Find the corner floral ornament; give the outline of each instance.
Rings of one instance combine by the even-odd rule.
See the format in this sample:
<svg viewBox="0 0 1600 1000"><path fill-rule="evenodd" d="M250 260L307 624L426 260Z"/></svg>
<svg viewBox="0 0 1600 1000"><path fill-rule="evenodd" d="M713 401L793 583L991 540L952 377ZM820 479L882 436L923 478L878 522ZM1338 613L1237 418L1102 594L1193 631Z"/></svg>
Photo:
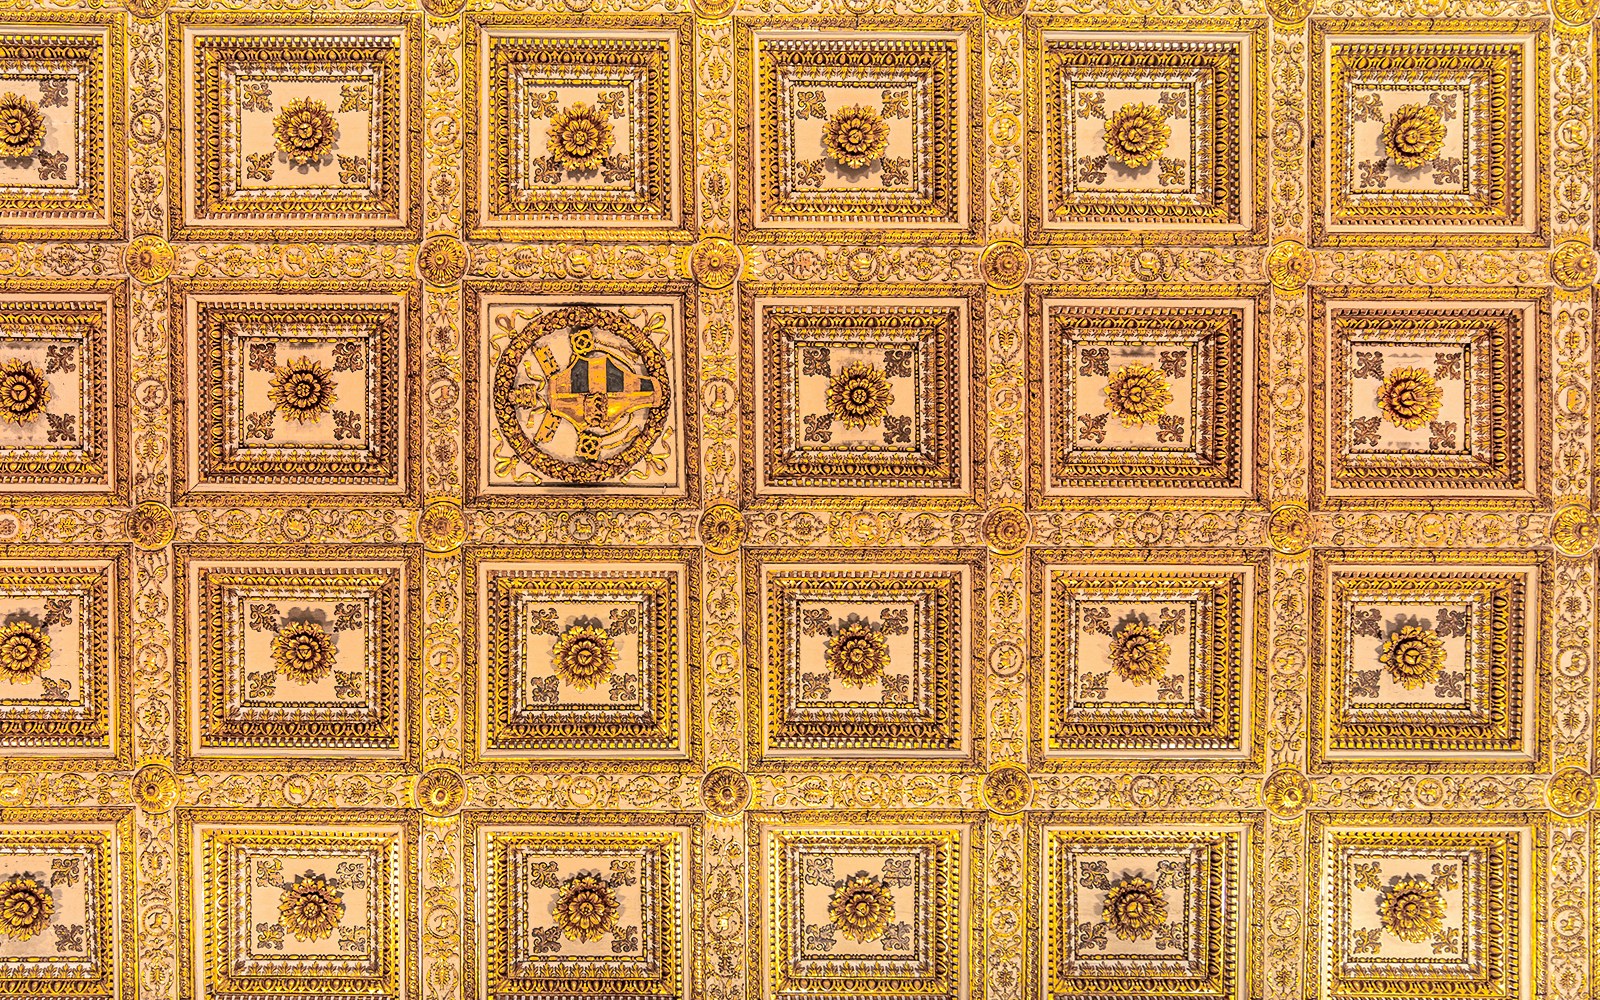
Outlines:
<svg viewBox="0 0 1600 1000"><path fill-rule="evenodd" d="M11 683L22 683L30 681L42 674L48 669L51 647L49 636L45 630L28 621L16 621L0 628L0 678Z"/></svg>
<svg viewBox="0 0 1600 1000"><path fill-rule="evenodd" d="M558 166L570 172L583 172L598 169L613 144L613 129L606 116L583 102L578 102L560 112L549 122L546 142L547 150Z"/></svg>
<svg viewBox="0 0 1600 1000"><path fill-rule="evenodd" d="M0 937L21 941L29 940L39 934L49 925L54 909L53 893L29 874L12 875L0 884Z"/></svg>
<svg viewBox="0 0 1600 1000"><path fill-rule="evenodd" d="M1412 876L1401 879L1381 894L1378 903L1378 914L1384 929L1408 942L1416 943L1428 940L1438 934L1442 927L1445 914L1444 901L1438 889L1429 881L1419 877Z"/></svg>
<svg viewBox="0 0 1600 1000"><path fill-rule="evenodd" d="M1387 154L1398 166L1408 169L1418 168L1434 160L1442 150L1446 129L1439 110L1435 107L1411 104L1400 107L1392 114L1382 130L1382 137Z"/></svg>
<svg viewBox="0 0 1600 1000"><path fill-rule="evenodd" d="M1408 625L1387 639L1382 649L1380 660L1395 680L1407 689L1418 688L1437 679L1445 662L1445 651L1442 639L1432 630Z"/></svg>
<svg viewBox="0 0 1600 1000"><path fill-rule="evenodd" d="M0 156L8 158L22 158L34 156L42 146L46 131L45 120L37 104L26 98L10 92L0 96Z"/></svg>
<svg viewBox="0 0 1600 1000"><path fill-rule="evenodd" d="M48 382L35 366L24 360L12 359L0 364L0 420L9 423L24 424L36 420L44 411L51 397Z"/></svg>
<svg viewBox="0 0 1600 1000"><path fill-rule="evenodd" d="M1139 168L1155 162L1165 150L1170 136L1170 128L1166 122L1164 113L1158 108L1141 103L1122 105L1113 115L1106 127L1104 145L1107 156L1129 168Z"/></svg>
<svg viewBox="0 0 1600 1000"><path fill-rule="evenodd" d="M1134 941L1151 938L1157 928L1162 926L1167 922L1168 905L1164 895L1152 882L1140 876L1133 876L1125 879L1110 890L1104 904L1104 920L1119 939Z"/></svg>
<svg viewBox="0 0 1600 1000"><path fill-rule="evenodd" d="M298 941L313 941L330 936L343 918L345 908L342 891L337 889L323 876L307 871L304 875L296 876L291 883L284 887L279 903L280 920L285 930Z"/></svg>
<svg viewBox="0 0 1600 1000"><path fill-rule="evenodd" d="M837 884L828 906L829 917L842 934L858 942L866 942L880 938L894 917L895 911L893 902L887 883L862 871Z"/></svg>
<svg viewBox="0 0 1600 1000"><path fill-rule="evenodd" d="M556 925L567 938L580 942L594 941L616 929L620 904L611 885L597 874L581 874L565 880L554 904L553 916Z"/></svg>
<svg viewBox="0 0 1600 1000"><path fill-rule="evenodd" d="M1111 373L1104 391L1108 410L1126 426L1136 426L1154 421L1174 398L1163 375L1156 369L1140 363L1131 363Z"/></svg>
<svg viewBox="0 0 1600 1000"><path fill-rule="evenodd" d="M830 116L823 129L823 143L826 153L840 165L852 169L860 169L883 154L887 148L889 127L877 111L862 105L839 108Z"/></svg>
<svg viewBox="0 0 1600 1000"><path fill-rule="evenodd" d="M1443 392L1431 373L1422 368L1402 367L1393 370L1385 378L1379 389L1377 401L1384 417L1392 423L1407 430L1416 430L1439 414Z"/></svg>
<svg viewBox="0 0 1600 1000"><path fill-rule="evenodd" d="M338 124L326 106L320 101L308 98L289 101L274 119L273 131L276 148L295 166L308 166L319 162L332 152L339 135Z"/></svg>
<svg viewBox="0 0 1600 1000"><path fill-rule="evenodd" d="M1132 622L1121 627L1113 637L1109 652L1110 662L1117 675L1124 680L1137 683L1152 680L1162 672L1170 660L1171 649L1158 630L1144 623Z"/></svg>

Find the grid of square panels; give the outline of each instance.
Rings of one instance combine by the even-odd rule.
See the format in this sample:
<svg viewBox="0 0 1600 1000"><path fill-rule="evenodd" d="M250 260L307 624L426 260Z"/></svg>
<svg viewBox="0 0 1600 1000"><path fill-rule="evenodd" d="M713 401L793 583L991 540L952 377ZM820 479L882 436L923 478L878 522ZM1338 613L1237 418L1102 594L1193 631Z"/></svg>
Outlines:
<svg viewBox="0 0 1600 1000"><path fill-rule="evenodd" d="M811 0L778 8L745 0L425 0L262 11L203 1L68 2L0 10L0 886L0 996L258 1000L301 991L389 1000L724 996L758 998L1373 1000L1392 996L1590 999L1596 962L1594 419L1596 41L1593 4L1178 2L1159 5Z"/></svg>

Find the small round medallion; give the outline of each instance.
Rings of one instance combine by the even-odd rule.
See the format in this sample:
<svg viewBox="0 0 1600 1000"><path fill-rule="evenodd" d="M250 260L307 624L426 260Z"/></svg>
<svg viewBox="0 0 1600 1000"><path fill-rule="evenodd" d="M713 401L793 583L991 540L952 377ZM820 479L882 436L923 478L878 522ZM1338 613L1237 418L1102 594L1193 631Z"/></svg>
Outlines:
<svg viewBox="0 0 1600 1000"><path fill-rule="evenodd" d="M713 815L722 818L731 818L743 811L750 802L752 790L749 780L741 771L730 767L719 767L707 773L702 782L702 799L705 809Z"/></svg>
<svg viewBox="0 0 1600 1000"><path fill-rule="evenodd" d="M1278 507L1272 512L1268 524L1268 539L1274 550L1285 555L1300 555L1310 548L1311 525L1307 508L1297 503L1288 503Z"/></svg>
<svg viewBox="0 0 1600 1000"><path fill-rule="evenodd" d="M131 241L124 253L124 262L129 275L140 284L149 285L157 284L168 278L175 268L175 250L167 241L157 235L145 234Z"/></svg>
<svg viewBox="0 0 1600 1000"><path fill-rule="evenodd" d="M739 250L731 241L721 237L707 237L691 248L688 261L690 273L699 284L708 289L722 289L732 284L741 270L742 260Z"/></svg>
<svg viewBox="0 0 1600 1000"><path fill-rule="evenodd" d="M1595 0L1553 0L1553 11L1560 24L1588 31L1600 10L1600 4Z"/></svg>
<svg viewBox="0 0 1600 1000"><path fill-rule="evenodd" d="M1550 269L1552 280L1563 289L1569 291L1579 291L1594 284L1597 270L1597 259L1595 251L1584 243L1566 242L1559 246L1551 256Z"/></svg>
<svg viewBox="0 0 1600 1000"><path fill-rule="evenodd" d="M459 811L466 802L467 788L461 775L451 768L435 768L424 772L417 780L415 792L418 807L431 817L447 817Z"/></svg>
<svg viewBox="0 0 1600 1000"><path fill-rule="evenodd" d="M1312 788L1306 776L1297 770L1283 769L1274 772L1264 781L1261 794L1263 803L1274 816L1281 819L1294 819L1304 811L1312 800Z"/></svg>
<svg viewBox="0 0 1600 1000"><path fill-rule="evenodd" d="M1559 769L1551 778L1547 788L1547 797L1551 810L1564 817L1573 818L1586 814L1596 803L1596 780L1586 772L1576 767Z"/></svg>
<svg viewBox="0 0 1600 1000"><path fill-rule="evenodd" d="M429 285L441 288L448 288L460 282L470 263L469 253L462 241L452 235L442 234L431 237L424 242L418 251L416 262L419 274Z"/></svg>
<svg viewBox="0 0 1600 1000"><path fill-rule="evenodd" d="M168 0L127 0L126 6L130 14L139 19L152 20L160 17L168 8Z"/></svg>
<svg viewBox="0 0 1600 1000"><path fill-rule="evenodd" d="M1266 4L1268 11L1280 27L1291 27L1303 23L1308 17L1313 6L1313 0L1267 0Z"/></svg>
<svg viewBox="0 0 1600 1000"><path fill-rule="evenodd" d="M126 516L125 529L136 545L142 549L151 550L163 548L172 541L175 531L175 514L165 505L156 501L146 501L141 503Z"/></svg>
<svg viewBox="0 0 1600 1000"><path fill-rule="evenodd" d="M728 504L719 504L706 509L700 520L700 534L703 545L714 554L725 555L736 551L742 542L745 531L744 519L740 511Z"/></svg>
<svg viewBox="0 0 1600 1000"><path fill-rule="evenodd" d="M177 780L170 768L161 763L150 763L142 766L134 773L131 786L132 795L138 806L148 812L163 813L170 811L177 804L180 789Z"/></svg>
<svg viewBox="0 0 1600 1000"><path fill-rule="evenodd" d="M1003 764L996 767L985 776L982 787L983 798L989 810L1002 815L1015 815L1026 809L1032 798L1033 789L1030 777L1022 768L1009 764Z"/></svg>
<svg viewBox="0 0 1600 1000"><path fill-rule="evenodd" d="M443 18L452 17L460 12L466 5L466 0L422 0L422 5L426 13L434 17Z"/></svg>
<svg viewBox="0 0 1600 1000"><path fill-rule="evenodd" d="M998 290L1011 290L1020 287L1026 279L1030 266L1029 256L1019 243L1002 239L988 245L981 254L979 262L980 273L989 287Z"/></svg>
<svg viewBox="0 0 1600 1000"><path fill-rule="evenodd" d="M424 508L418 523L418 533L427 551L438 554L453 552L460 547L465 538L466 530L464 514L460 505L452 500L440 499L429 502Z"/></svg>
<svg viewBox="0 0 1600 1000"><path fill-rule="evenodd" d="M1266 262L1269 280L1277 290L1292 292L1302 290L1309 281L1312 274L1313 264L1311 255L1299 241L1287 240L1274 245L1267 255ZM1301 14L1302 21L1306 15Z"/></svg>
<svg viewBox="0 0 1600 1000"><path fill-rule="evenodd" d="M1589 555L1595 548L1600 536L1600 524L1591 510L1583 504L1570 504L1557 510L1551 521L1550 532L1551 540L1558 550L1565 555L1579 558Z"/></svg>
<svg viewBox="0 0 1600 1000"><path fill-rule="evenodd" d="M1027 517L1021 508L1014 506L1001 506L992 511L984 521L983 530L988 545L995 553L1003 555L1013 555L1021 551L1027 543L1030 529Z"/></svg>

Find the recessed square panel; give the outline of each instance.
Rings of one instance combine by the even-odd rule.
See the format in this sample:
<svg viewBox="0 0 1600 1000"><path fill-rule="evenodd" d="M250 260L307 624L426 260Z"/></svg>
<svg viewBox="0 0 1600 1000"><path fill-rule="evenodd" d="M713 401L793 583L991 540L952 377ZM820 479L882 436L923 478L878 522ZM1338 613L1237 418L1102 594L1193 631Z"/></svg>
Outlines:
<svg viewBox="0 0 1600 1000"><path fill-rule="evenodd" d="M1135 555L1099 551L1038 549L1030 552L1033 633L1036 637L1030 686L1035 702L1031 768L1056 770L1247 767L1260 765L1265 735L1266 561L1263 552L1153 550Z"/></svg>
<svg viewBox="0 0 1600 1000"><path fill-rule="evenodd" d="M257 1000L290 994L371 1000L412 1000L419 995L417 894L418 815L404 810L232 810L184 808L178 813L181 997L185 1000Z"/></svg>
<svg viewBox="0 0 1600 1000"><path fill-rule="evenodd" d="M372 14L303 16L291 20L269 15L185 13L170 15L168 36L171 179L170 223L175 239L275 239L293 231L326 239L399 240L414 238L420 230L421 178L421 16Z"/></svg>
<svg viewBox="0 0 1600 1000"><path fill-rule="evenodd" d="M1488 289L1422 298L1401 289L1316 289L1312 308L1318 336L1313 352L1313 447L1317 468L1311 496L1319 505L1389 507L1449 502L1524 507L1549 504L1548 362L1544 354L1549 304L1546 296L1536 289Z"/></svg>
<svg viewBox="0 0 1600 1000"><path fill-rule="evenodd" d="M1537 971L1531 944L1539 935L1527 927L1539 893L1534 857L1544 838L1544 816L1514 813L1497 815L1447 813L1432 817L1427 825L1409 825L1390 815L1312 814L1311 835L1318 858L1313 906L1330 919L1312 928L1317 975L1308 982L1310 996L1324 1000L1358 1000L1393 995L1402 983L1405 995L1430 1000L1447 997L1510 998L1531 995Z"/></svg>
<svg viewBox="0 0 1600 1000"><path fill-rule="evenodd" d="M15 20L0 23L0 117L6 124L0 139L0 185L6 193L0 208L0 239L83 240L120 238L125 230L124 128L125 42L122 18L75 14L42 13L25 9Z"/></svg>
<svg viewBox="0 0 1600 1000"><path fill-rule="evenodd" d="M753 866L751 918L762 922L751 934L750 974L760 976L760 995L767 1000L872 996L958 1000L983 994L983 961L971 929L982 925L983 901L970 882L981 867L980 825L964 814L927 814L889 826L881 816L803 813L757 815L749 825L749 853Z"/></svg>
<svg viewBox="0 0 1600 1000"><path fill-rule="evenodd" d="M581 22L567 16L475 15L467 27L468 100L473 102L466 141L468 163L467 226L474 236L502 239L537 235L656 239L689 238L694 226L692 171L694 162L693 19L690 15L605 17Z"/></svg>
<svg viewBox="0 0 1600 1000"><path fill-rule="evenodd" d="M1170 814L1153 821L1149 815L1097 814L1042 814L1033 821L1028 834L1038 862L1031 889L1042 926L1033 995L1042 1000L1127 997L1197 997L1231 1000L1262 995L1257 978L1261 898L1251 890L1250 873L1259 871L1266 833L1263 814Z"/></svg>
<svg viewBox="0 0 1600 1000"><path fill-rule="evenodd" d="M1543 21L1448 19L1371 21L1318 18L1311 23L1311 131L1324 139L1312 153L1311 238L1315 245L1435 245L1442 240L1460 246L1539 246L1548 244L1548 167L1540 158L1548 137L1549 26Z"/></svg>
<svg viewBox="0 0 1600 1000"><path fill-rule="evenodd" d="M968 506L982 495L983 484L972 468L973 455L982 454L984 406L973 406L971 387L983 381L982 300L975 291L952 286L881 289L899 295L831 297L766 286L746 289L742 302L744 330L745 448L759 459L745 466L745 484L757 501L841 504L900 503L913 496L923 505Z"/></svg>
<svg viewBox="0 0 1600 1000"><path fill-rule="evenodd" d="M783 19L736 18L739 201L735 226L740 237L761 241L825 241L841 238L847 227L872 229L875 239L899 242L953 242L978 238L983 220L983 141L973 124L982 121L983 36L976 18L808 18L803 28Z"/></svg>
<svg viewBox="0 0 1600 1000"><path fill-rule="evenodd" d="M618 506L683 505L697 503L699 455L695 304L692 292L681 282L642 284L473 283L467 289L466 458L468 502L512 506Z"/></svg>
<svg viewBox="0 0 1600 1000"><path fill-rule="evenodd" d="M348 502L352 495L406 502L418 489L413 445L420 427L420 292L414 283L279 288L242 288L209 283L181 286L174 297L173 384L180 447L175 454L175 478L188 503L235 504L245 495L319 503Z"/></svg>
<svg viewBox="0 0 1600 1000"><path fill-rule="evenodd" d="M1165 18L1105 19L1086 31L1067 18L1029 17L1025 22L1028 71L1027 224L1030 243L1141 243L1157 239L1168 242L1257 243L1265 242L1266 24L1264 19Z"/></svg>
<svg viewBox="0 0 1600 1000"><path fill-rule="evenodd" d="M1030 288L1030 445L1039 452L1030 463L1030 502L1039 507L1058 507L1110 503L1123 506L1225 499L1252 500L1263 446L1255 430L1266 357L1257 340L1266 320L1266 293L1256 286L1181 286L1165 289L1158 298L1144 298L1146 289L1120 286L1036 286Z"/></svg>
<svg viewBox="0 0 1600 1000"><path fill-rule="evenodd" d="M894 759L898 766L957 766L982 759L982 672L972 666L982 645L985 556L976 550L815 550L803 551L745 550L747 635L765 637L761 655L748 658L747 722L752 765L813 767L821 760L843 766L853 759Z"/></svg>
<svg viewBox="0 0 1600 1000"><path fill-rule="evenodd" d="M465 738L469 763L481 769L593 769L601 761L628 761L635 767L692 766L699 757L699 551L686 549L468 548L464 561L467 592L468 703Z"/></svg>
<svg viewBox="0 0 1600 1000"><path fill-rule="evenodd" d="M133 815L132 809L54 808L46 809L8 809L0 828L0 995L10 998L61 997L83 1000L127 1000L135 995Z"/></svg>
<svg viewBox="0 0 1600 1000"><path fill-rule="evenodd" d="M671 998L700 995L696 893L687 889L699 871L700 831L696 820L684 814L557 814L534 817L494 812L469 814L466 907L472 918L463 922L467 996L484 1000L519 1000L524 997Z"/></svg>
<svg viewBox="0 0 1600 1000"><path fill-rule="evenodd" d="M1322 771L1396 770L1425 764L1434 769L1533 770L1544 760L1548 711L1549 615L1550 557L1512 551L1457 553L1442 562L1436 553L1376 550L1318 554L1313 599L1313 670L1311 766Z"/></svg>
<svg viewBox="0 0 1600 1000"><path fill-rule="evenodd" d="M128 451L129 422L126 329L128 300L124 281L11 281L0 287L0 485L9 495L59 503L105 503L125 498L129 486Z"/></svg>
<svg viewBox="0 0 1600 1000"><path fill-rule="evenodd" d="M0 749L11 769L49 770L70 759L71 766L92 769L127 768L132 762L130 591L133 583L129 550L121 546L9 546L0 557Z"/></svg>
<svg viewBox="0 0 1600 1000"><path fill-rule="evenodd" d="M181 612L177 632L183 656L179 666L179 760L203 768L278 768L283 758L389 760L392 766L415 766L419 754L420 550L406 547L332 545L241 549L233 546L187 545L178 548L176 601Z"/></svg>

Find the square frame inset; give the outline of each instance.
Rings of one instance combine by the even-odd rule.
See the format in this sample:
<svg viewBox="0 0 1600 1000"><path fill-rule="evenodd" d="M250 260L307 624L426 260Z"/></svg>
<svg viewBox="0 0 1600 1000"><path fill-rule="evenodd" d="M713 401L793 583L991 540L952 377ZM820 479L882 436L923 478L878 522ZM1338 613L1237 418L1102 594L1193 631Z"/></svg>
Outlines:
<svg viewBox="0 0 1600 1000"><path fill-rule="evenodd" d="M759 17L735 16L735 238L743 243L852 242L860 236L838 225L841 219L872 226L875 241L889 243L957 243L978 241L985 226L985 136L973 123L983 120L985 41L980 18L968 16ZM865 131L841 143L829 139L859 123ZM845 70L859 70L864 77L852 80ZM800 156L808 148L817 158Z"/></svg>
<svg viewBox="0 0 1600 1000"><path fill-rule="evenodd" d="M1550 822L1543 812L1437 812L1397 816L1386 813L1309 812L1307 837L1316 867L1307 885L1307 912L1322 916L1308 922L1306 992L1309 1000L1369 1000L1396 995L1395 982L1403 974L1405 995L1427 1000L1461 997L1502 1000L1532 995L1541 976L1542 933L1532 925L1546 877L1542 862Z"/></svg>
<svg viewBox="0 0 1600 1000"><path fill-rule="evenodd" d="M694 18L690 14L589 16L473 13L467 19L464 94L469 103L463 140L466 230L476 239L690 240L697 228L694 176L696 143ZM559 120L595 125L611 141L606 151L566 151L548 130ZM542 123L545 133L537 138L520 131L529 120ZM569 102L560 100L563 87L571 91ZM586 81L577 71L591 71L595 78ZM594 118L601 105L611 110Z"/></svg>
<svg viewBox="0 0 1600 1000"><path fill-rule="evenodd" d="M0 870L8 898L18 894L49 897L50 905L33 910L24 935L8 934L8 954L0 959L0 996L20 1000L48 997L75 1000L132 1000L137 994L134 809L127 807L53 807L47 808L7 808L0 812Z"/></svg>
<svg viewBox="0 0 1600 1000"><path fill-rule="evenodd" d="M43 545L0 545L0 616L7 639L21 642L31 653L32 662L26 674L14 671L0 698L0 750L5 753L8 768L23 772L52 770L63 762L88 771L127 769L133 767L133 554L129 546Z"/></svg>
<svg viewBox="0 0 1600 1000"><path fill-rule="evenodd" d="M1439 504L1521 510L1547 509L1551 506L1550 353L1551 292L1532 287L1494 287L1477 289L1319 286L1312 288L1311 387L1312 474L1310 495L1312 508L1398 509ZM1403 394L1415 385L1418 402L1407 402Z"/></svg>
<svg viewBox="0 0 1600 1000"><path fill-rule="evenodd" d="M295 993L366 1000L417 1000L420 996L419 858L422 813L408 809L242 809L181 807L176 814L178 922L178 983L180 1000L260 1000ZM297 898L316 904L299 910L293 922L283 919L283 903ZM242 870L244 885L232 882ZM255 917L279 917L276 924Z"/></svg>
<svg viewBox="0 0 1600 1000"><path fill-rule="evenodd" d="M1549 245L1550 195L1550 24L1539 19L1405 18L1315 18L1310 21L1310 134L1327 137L1310 158L1310 244L1317 247L1378 246L1542 247ZM1387 136L1400 130L1415 137L1396 147ZM1468 135L1468 121L1479 122L1488 134Z"/></svg>
<svg viewBox="0 0 1600 1000"><path fill-rule="evenodd" d="M1254 889L1263 864L1268 829L1265 812L1041 812L1028 814L1028 894L1043 930L1034 940L1025 994L1028 1000L1113 1000L1126 996L1258 1000L1264 993L1261 976L1265 898ZM1080 920L1080 904L1095 905L1100 920ZM1060 875L1067 870L1077 876L1063 884Z"/></svg>
<svg viewBox="0 0 1600 1000"><path fill-rule="evenodd" d="M470 810L463 815L465 914L460 938L464 952L462 996L467 1000L512 1000L533 995L556 998L671 998L702 995L704 905L698 875L702 868L704 816L678 812L546 812L536 815L510 810ZM597 917L581 916L562 900L580 893L601 905ZM586 976L581 990L567 987L578 970ZM528 927L534 916L521 911L538 906L541 927ZM530 898L543 894L543 907Z"/></svg>
<svg viewBox="0 0 1600 1000"><path fill-rule="evenodd" d="M250 497L311 505L348 504L353 496L413 505L420 495L420 457L414 446L422 438L422 285L413 281L372 281L364 284L203 280L174 282L170 339L174 491L184 504L234 505Z"/></svg>
<svg viewBox="0 0 1600 1000"><path fill-rule="evenodd" d="M1312 559L1311 676L1307 714L1310 731L1307 771L1313 774L1408 771L1422 765L1441 772L1539 772L1548 765L1554 616L1551 604L1555 585L1553 559L1549 552L1505 550L1458 551L1375 549L1317 550Z"/></svg>
<svg viewBox="0 0 1600 1000"><path fill-rule="evenodd" d="M468 772L575 771L624 766L642 771L697 770L703 766L700 648L701 552L696 548L468 546L463 550L465 679L462 742ZM529 647L536 644L543 656L533 656Z"/></svg>
<svg viewBox="0 0 1600 1000"><path fill-rule="evenodd" d="M1265 285L1028 285L1029 460L1028 501L1030 508L1189 506L1261 508L1258 492L1267 464L1267 442L1256 426L1267 407L1269 296Z"/></svg>
<svg viewBox="0 0 1600 1000"><path fill-rule="evenodd" d="M746 284L740 288L742 448L756 458L743 469L743 493L750 506L785 508L821 506L896 506L914 497L919 507L968 509L983 506L986 487L980 464L986 448L986 406L974 404L972 387L985 384L983 289L959 285L882 285L871 296L816 293L786 285ZM868 393L866 405L853 404L846 396L853 389Z"/></svg>
<svg viewBox="0 0 1600 1000"><path fill-rule="evenodd" d="M375 13L302 15L295 20L272 14L185 12L167 14L168 106L174 118L166 142L172 170L168 225L172 239L409 241L420 237L423 169L423 15ZM204 122L228 123L238 131L228 137L203 129ZM293 96L272 93L278 83L286 83ZM246 151L246 132L262 149ZM295 76L296 49L306 57Z"/></svg>
<svg viewBox="0 0 1600 1000"><path fill-rule="evenodd" d="M975 549L744 549L745 635L761 637L760 654L747 657L745 710L748 766L753 769L839 770L864 760L892 760L903 769L976 769L984 759L986 735L984 672L976 666L986 645L986 552Z"/></svg>
<svg viewBox="0 0 1600 1000"><path fill-rule="evenodd" d="M331 544L251 546L191 542L174 547L176 739L174 763L181 770L281 770L286 759L306 770L339 769L357 760L412 771L420 767L422 740L422 550L420 546Z"/></svg>
<svg viewBox="0 0 1600 1000"><path fill-rule="evenodd" d="M1030 606L1029 630L1034 639L1029 670L1032 709L1028 767L1035 771L1115 771L1231 770L1257 773L1265 760L1269 562L1266 550L1145 550L1135 554L1106 550L1029 548L1028 553Z"/></svg>
<svg viewBox="0 0 1600 1000"><path fill-rule="evenodd" d="M982 1000L987 988L982 940L986 900L978 879L986 849L987 814L912 810L867 811L750 812L746 824L747 855L753 863L748 912L759 933L748 934L746 967L761 985L751 993L765 1000L840 1000L867 995L926 1000ZM835 904L847 894L850 912Z"/></svg>
<svg viewBox="0 0 1600 1000"><path fill-rule="evenodd" d="M1157 244L1260 245L1267 240L1267 18L1025 16L1023 23L1026 102L1026 231L1029 244ZM1124 148L1117 136L1143 123L1150 124L1152 141L1140 138Z"/></svg>
<svg viewBox="0 0 1600 1000"><path fill-rule="evenodd" d="M126 234L126 144L119 136L126 120L126 32L123 19L116 15L69 12L24 11L0 26L0 88L20 99L22 108L40 118L34 149L24 156L6 157L0 175L7 192L6 205L0 212L0 240L81 240L120 239ZM70 120L61 121L59 107Z"/></svg>
<svg viewBox="0 0 1600 1000"><path fill-rule="evenodd" d="M126 503L130 493L129 288L124 279L0 279L0 375L9 393L24 385L33 404L0 424L0 484L14 500L93 505Z"/></svg>

